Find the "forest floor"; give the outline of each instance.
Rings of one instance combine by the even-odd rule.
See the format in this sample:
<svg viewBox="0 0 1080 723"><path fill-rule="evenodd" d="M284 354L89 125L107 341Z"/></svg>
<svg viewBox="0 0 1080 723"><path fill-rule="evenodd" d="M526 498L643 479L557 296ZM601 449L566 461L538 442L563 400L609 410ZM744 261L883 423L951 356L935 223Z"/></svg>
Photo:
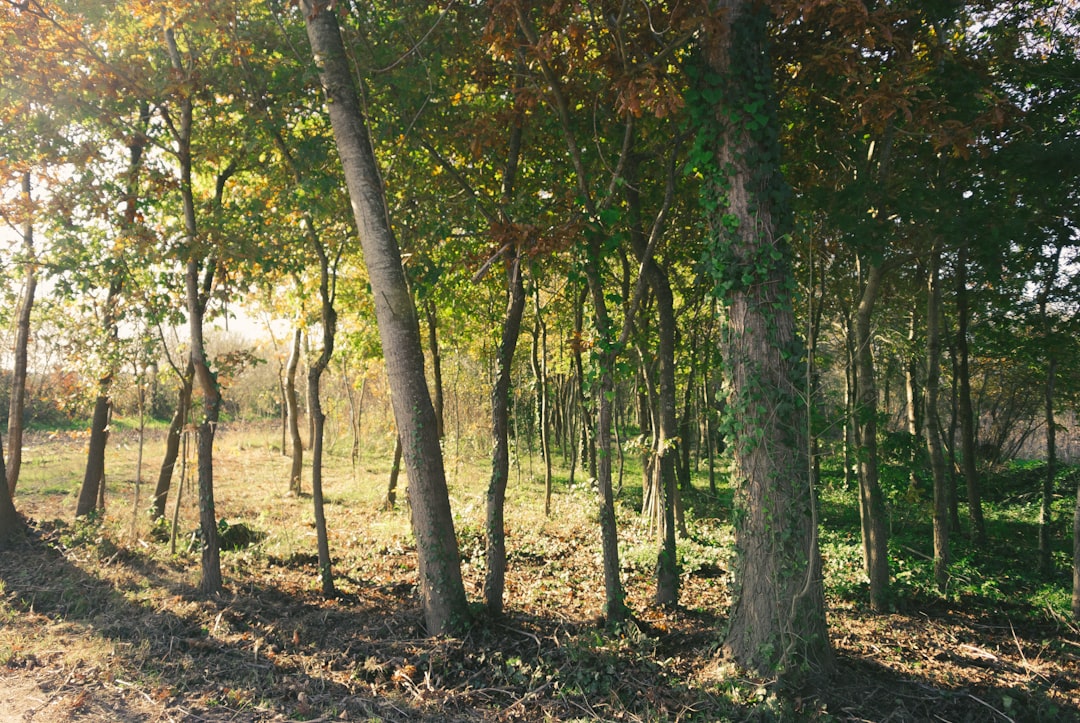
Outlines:
<svg viewBox="0 0 1080 723"><path fill-rule="evenodd" d="M217 439L217 514L231 525L245 524L257 538L250 546L221 555L226 592L210 600L197 595L199 557L183 534L173 555L142 517L138 536L131 534L135 450L130 435L116 435L110 449L107 515L89 523L72 521L84 441L39 433L32 440L15 502L32 524L25 542L0 556L0 721L571 721L1027 721L1080 720L1080 630L1063 616L1068 582L1062 575L1039 589L1014 592L1008 580L1027 580L1035 559L1029 539L1001 538L987 554L1013 559L982 579L977 554L957 564L957 591L943 598L920 587L924 552L906 546L897 548L895 609L887 614L870 613L858 575L857 520L841 505L852 493L829 495L824 505L830 627L837 666L828 684L789 699L776 698L767 682L740 677L717 657L726 612L730 543L723 495L689 494L691 539L681 543L683 608L667 611L650 605L655 547L635 511L641 495L627 484L620 513L623 574L635 620L612 629L598 617L602 595L593 495L586 485L557 484L552 515L544 517L539 463L524 463L512 474L507 516L509 559L504 618L479 621L459 637L426 638L422 628L407 510L381 511L389 455L371 452L354 471L346 456L331 455L326 490L338 596L328 600L319 595L310 497L285 495L288 465L266 432L224 430ZM485 464L448 453L448 474L469 598L481 598ZM195 529L195 494L182 491L178 530ZM143 478L156 478L159 440L148 446Z"/></svg>

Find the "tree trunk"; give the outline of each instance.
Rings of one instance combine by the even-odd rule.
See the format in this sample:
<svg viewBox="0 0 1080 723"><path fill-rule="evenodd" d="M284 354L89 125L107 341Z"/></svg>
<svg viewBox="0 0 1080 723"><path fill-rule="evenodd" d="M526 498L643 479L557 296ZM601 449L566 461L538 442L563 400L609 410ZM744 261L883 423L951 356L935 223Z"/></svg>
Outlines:
<svg viewBox="0 0 1080 723"><path fill-rule="evenodd" d="M919 459L915 442L920 436L920 423L917 400L918 396L918 381L917 377L918 367L916 352L917 330L917 313L913 307L909 317L907 360L905 367L905 408L907 428L911 443L911 452L908 460L909 468L909 490L913 492L918 491L918 475ZM938 372L940 375L940 338L938 338L939 349L937 362L939 366ZM935 293L931 289L930 294ZM929 392L927 398L929 404ZM940 295L940 290L936 292Z"/></svg>
<svg viewBox="0 0 1080 723"><path fill-rule="evenodd" d="M825 674L833 665L827 631L815 505L806 450L808 419L790 288L794 286L787 232L790 222L786 186L780 173L771 62L767 47L767 10L744 0L732 0L724 24L709 28L701 37L707 67L699 70L697 81L702 84L699 135L712 158L705 203L712 232L708 261L727 313L720 346L730 385L728 412L733 418L733 480L736 490L735 535L736 551L733 599L723 650L738 666L795 683L809 675Z"/></svg>
<svg viewBox="0 0 1080 723"><path fill-rule="evenodd" d="M181 444L182 435L190 412L194 380L194 367L189 355L187 366L180 379L181 384L176 407L168 431L165 442L165 452L155 489L152 518L156 521L165 517L167 498Z"/></svg>
<svg viewBox="0 0 1080 723"><path fill-rule="evenodd" d="M677 489L677 462L680 444L680 431L676 408L675 354L676 348L676 323L674 311L674 299L667 273L651 255L647 256L647 239L642 225L640 195L637 189L637 164L630 164L627 174L626 195L629 215L631 244L656 301L659 363L658 404L658 430L654 451L659 479L655 489L661 493L661 544L657 559L655 601L657 605L675 607L678 603L680 577L677 558L675 513ZM685 431L689 426L684 424L680 445L684 447L689 443ZM686 391L689 397L693 384L693 373ZM688 460L684 460L686 476L689 477ZM684 414L684 422L688 421L689 409Z"/></svg>
<svg viewBox="0 0 1080 723"><path fill-rule="evenodd" d="M428 346L432 367L432 380L433 388L432 401L436 417L436 421L439 439L445 437L444 410L444 400L441 357L437 329L437 309L434 298L429 296L425 303L428 337Z"/></svg>
<svg viewBox="0 0 1080 723"><path fill-rule="evenodd" d="M1074 509L1073 532L1073 563L1072 576L1073 582L1071 607L1072 615L1074 620L1080 621L1080 482L1078 482L1076 503Z"/></svg>
<svg viewBox="0 0 1080 723"><path fill-rule="evenodd" d="M27 365L31 315L35 296L37 279L31 208L31 177L29 171L23 174L22 191L27 207L27 217L23 226L23 245L26 253L23 292L16 312L16 335L13 353L13 365L7 426L8 440L8 456L5 475L9 499L14 497L21 468L27 376Z"/></svg>
<svg viewBox="0 0 1080 723"><path fill-rule="evenodd" d="M856 388L856 442L858 449L860 508L865 571L869 580L871 607L878 612L888 607L889 587L888 532L883 494L879 485L877 427L877 393L874 376L874 363L871 345L871 315L880 290L883 275L882 266L873 263L867 272L855 322Z"/></svg>
<svg viewBox="0 0 1080 723"><path fill-rule="evenodd" d="M351 199L372 290L393 405L409 479L412 522L419 558L419 585L426 624L431 635L446 632L469 618L434 409L428 392L416 312L401 264L400 251L392 233L382 183L370 142L368 130L333 6L317 0L301 0L300 6L327 101L327 107Z"/></svg>
<svg viewBox="0 0 1080 723"><path fill-rule="evenodd" d="M298 325L294 330L291 348L286 369L285 384L285 399L287 412L289 436L291 444L291 462L289 484L289 491L297 496L301 493L303 449L303 444L299 424L299 400L296 383L296 377L302 345L302 330Z"/></svg>
<svg viewBox="0 0 1080 723"><path fill-rule="evenodd" d="M858 373L857 367L854 319L849 309L845 308L844 313L845 343L845 384L844 399L845 417L843 433L843 484L845 490L850 490L853 485L853 473L856 443L857 377Z"/></svg>
<svg viewBox="0 0 1080 723"><path fill-rule="evenodd" d="M387 492L384 504L384 510L389 511L393 510L396 505L396 498L398 482L400 474L402 451L401 435L396 435L391 469L388 479Z"/></svg>
<svg viewBox="0 0 1080 723"><path fill-rule="evenodd" d="M970 315L968 301L967 278L967 244L963 243L960 247L957 262L956 285L957 325L956 336L956 347L958 356L959 410L961 438L961 462L965 479L971 525L971 537L976 546L981 547L987 542L976 463L976 423L972 407L969 364L968 325Z"/></svg>
<svg viewBox="0 0 1080 723"><path fill-rule="evenodd" d="M1039 523L1039 555L1040 569L1044 575L1049 575L1053 572L1052 549L1052 505L1057 467L1056 440L1056 425L1054 415L1054 404L1056 381L1057 360L1052 350L1048 360L1044 393L1044 408L1046 431L1046 451L1047 459L1041 487Z"/></svg>
<svg viewBox="0 0 1080 723"><path fill-rule="evenodd" d="M331 276L332 272L329 259L320 241L313 238L312 243L320 261L320 301L323 338L321 351L317 359L308 366L308 407L313 423L312 466L312 496L317 538L318 557L321 589L324 597L330 598L336 595L331 565L322 484L323 474L323 452L326 416L321 406L320 391L321 377L328 366L334 350L337 316L333 305L334 291ZM309 234L315 235L314 228L309 228Z"/></svg>
<svg viewBox="0 0 1080 723"><path fill-rule="evenodd" d="M109 422L112 403L111 398L111 387L115 371L109 361L110 367L98 382L98 392L93 413L84 478L77 503L76 516L80 517L88 514L102 506L98 502L103 500L103 483L105 472L105 456L109 432ZM105 345L115 345L118 337L115 308L121 287L121 281L115 274L106 297L102 323L106 334ZM104 354L108 359L112 354Z"/></svg>
<svg viewBox="0 0 1080 723"><path fill-rule="evenodd" d="M553 486L553 479L550 440L549 398L547 364L547 330L542 314L539 286L534 284L534 308L535 314L532 351L532 368L536 382L537 396L537 408L540 448L544 463L545 516L550 517Z"/></svg>
<svg viewBox="0 0 1080 723"><path fill-rule="evenodd" d="M198 490L200 529L202 540L200 589L205 595L221 593L222 583L213 483L213 442L219 415L221 397L216 375L209 368L203 334L203 323L208 294L217 265L199 238L192 177L192 157L193 105L192 94L183 94L176 100L180 110L179 126L168 124L173 129L180 174L180 186L188 257L185 268L185 282L190 342L190 358L202 395L202 417L198 426ZM193 70L184 66L172 28L165 28L165 40L174 71L189 78ZM200 268L206 258L206 275L200 287Z"/></svg>
<svg viewBox="0 0 1080 723"><path fill-rule="evenodd" d="M5 483L6 475L2 444L0 444L0 551L6 549L20 537L23 530L22 522L14 506L12 498Z"/></svg>
<svg viewBox="0 0 1080 723"><path fill-rule="evenodd" d="M949 544L949 493L945 461L941 439L941 425L938 411L941 357L941 334L940 330L941 298L940 278L941 244L938 240L933 247L928 276L926 337L927 349L927 371L925 393L924 426L933 479L933 525L934 577L940 594L946 592L949 576L950 555Z"/></svg>
<svg viewBox="0 0 1080 723"><path fill-rule="evenodd" d="M512 250L507 272L508 290L508 302L500 343L496 357L496 374L492 394L492 473L487 493L486 520L486 571L484 587L484 602L490 616L497 617L502 613L506 562L504 519L505 495L509 470L509 412L512 363L519 335L526 297L523 281L520 257Z"/></svg>

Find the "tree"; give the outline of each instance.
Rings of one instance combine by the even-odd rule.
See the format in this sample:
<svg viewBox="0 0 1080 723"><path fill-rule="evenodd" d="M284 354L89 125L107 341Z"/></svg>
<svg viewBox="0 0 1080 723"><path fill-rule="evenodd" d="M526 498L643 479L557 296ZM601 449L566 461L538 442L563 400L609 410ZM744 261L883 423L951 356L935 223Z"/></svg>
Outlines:
<svg viewBox="0 0 1080 723"><path fill-rule="evenodd" d="M436 420L424 373L424 362L415 307L403 272L399 249L392 233L382 183L334 7L318 0L301 0L300 7L326 98L328 111L349 192L375 302L375 309L392 395L392 400L409 478L412 525L417 542L421 598L428 630L432 634L445 633L469 617L448 495Z"/></svg>
<svg viewBox="0 0 1080 723"><path fill-rule="evenodd" d="M729 3L701 35L698 60L690 68L696 83L689 100L696 127L698 150L694 155L705 182L702 201L711 229L708 265L727 321L720 343L730 393L727 402L728 438L734 457L736 564L730 622L722 647L735 663L746 669L792 681L808 674L827 672L833 666L826 625L814 496L806 451L808 415L799 363L802 353L795 334L789 240L788 191L781 175L772 69L767 47L768 12L760 5L741 1Z"/></svg>

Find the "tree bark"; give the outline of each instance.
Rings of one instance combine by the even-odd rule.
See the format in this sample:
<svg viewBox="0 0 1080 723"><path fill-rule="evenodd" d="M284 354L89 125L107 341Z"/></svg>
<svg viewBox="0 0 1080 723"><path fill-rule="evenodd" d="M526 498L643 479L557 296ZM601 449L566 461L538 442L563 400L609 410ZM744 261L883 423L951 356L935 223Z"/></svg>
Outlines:
<svg viewBox="0 0 1080 723"><path fill-rule="evenodd" d="M492 471L486 499L486 571L484 587L484 602L489 615L496 617L502 614L506 563L504 519L505 494L508 480L510 455L509 444L509 415L512 363L519 336L526 297L520 259L515 252L511 252L507 271L508 299L501 340L496 356L496 374L492 394Z"/></svg>
<svg viewBox="0 0 1080 723"><path fill-rule="evenodd" d="M436 421L439 439L445 437L444 409L444 398L442 372L442 363L437 330L437 309L434 298L429 296L425 303L428 338L428 346L432 367L432 384L433 388L432 401L436 417Z"/></svg>
<svg viewBox="0 0 1080 723"><path fill-rule="evenodd" d="M941 243L936 240L933 248L928 273L926 336L927 348L927 369L925 393L924 426L933 479L933 528L934 574L936 584L940 593L946 593L949 576L950 555L949 544L949 493L945 461L941 439L941 425L938 411L941 358L941 333L940 329L941 301L940 275Z"/></svg>
<svg viewBox="0 0 1080 723"><path fill-rule="evenodd" d="M165 106L167 124L173 130L180 173L180 187L188 258L185 267L185 283L190 341L190 358L202 395L202 417L198 426L198 490L200 529L202 538L200 590L206 595L216 595L222 591L222 581L213 485L213 443L219 416L221 397L216 375L209 367L203 335L206 297L201 288L209 289L217 263L211 258L206 259L206 278L200 287L200 274L204 257L209 255L199 237L192 175L193 95L181 94L177 100L180 115L178 127L174 124ZM174 71L189 78L193 69L185 68L171 28L165 28L165 40Z"/></svg>
<svg viewBox="0 0 1080 723"><path fill-rule="evenodd" d="M352 204L375 303L376 316L390 384L393 405L409 479L412 522L419 558L419 585L426 624L430 634L445 633L469 618L434 409L428 392L416 312L401 264L400 250L392 234L382 183L371 145L366 122L333 5L317 0L301 0L300 7L327 101L327 107Z"/></svg>
<svg viewBox="0 0 1080 723"><path fill-rule="evenodd" d="M321 588L324 597L331 598L336 594L331 565L322 483L323 475L323 452L326 416L321 406L320 391L321 378L329 364L334 350L337 316L334 306L334 290L331 278L332 272L330 260L320 241L313 237L312 244L319 258L320 283L319 281L322 336L322 348L316 360L308 366L308 406L313 422L312 465L312 491L313 509L316 526L318 557ZM314 228L309 228L309 234L315 235Z"/></svg>
<svg viewBox="0 0 1080 723"><path fill-rule="evenodd" d="M35 298L37 279L31 204L31 177L29 171L23 174L22 189L27 214L22 233L24 250L26 254L23 290L16 313L16 335L13 353L12 383L10 394L7 429L8 437L8 455L5 476L9 499L14 497L21 468L25 408L29 336L32 310Z"/></svg>
<svg viewBox="0 0 1080 723"><path fill-rule="evenodd" d="M637 189L636 163L630 163L627 172L626 196L629 215L631 243L656 302L659 368L657 391L658 399L658 432L654 449L656 469L659 476L655 489L661 493L662 523L659 527L661 543L657 558L654 603L672 608L678 604L679 588L679 574L676 545L675 499L677 494L677 461L680 433L676 407L675 355L676 347L676 323L674 311L674 298L667 274L652 256L647 256L647 239L642 224L640 195ZM684 447L688 443L684 424L684 433L681 437L681 443ZM693 382L692 375L686 392L690 393ZM687 462L686 475L690 476ZM687 409L684 420L690 415Z"/></svg>
<svg viewBox="0 0 1080 723"><path fill-rule="evenodd" d="M736 551L733 602L722 650L740 667L795 683L804 677L827 673L833 663L827 632L815 505L807 454L808 412L790 289L794 284L787 233L790 222L786 186L780 172L775 98L767 39L768 11L746 0L731 0L723 23L709 28L700 38L706 66L696 73L702 85L699 134L712 159L706 186L708 218L712 229L709 263L727 315L720 345L730 384L728 412L733 418L733 480L736 490L735 533Z"/></svg>
<svg viewBox="0 0 1080 723"><path fill-rule="evenodd" d="M534 310L535 314L533 334L532 357L532 368L536 382L537 408L540 448L544 464L545 516L550 517L553 485L552 462L551 458L549 397L547 365L547 330L542 314L539 286L534 284Z"/></svg>
<svg viewBox="0 0 1080 723"><path fill-rule="evenodd" d="M1039 522L1039 556L1040 568L1044 575L1050 575L1053 571L1052 548L1052 505L1057 468L1056 429L1054 414L1054 406L1057 364L1056 356L1050 350L1047 364L1046 379L1044 390L1044 410L1046 430L1046 450L1047 459L1041 487Z"/></svg>
<svg viewBox="0 0 1080 723"><path fill-rule="evenodd" d="M956 287L957 325L956 340L958 375L959 409L961 440L961 462L965 480L971 526L971 537L976 546L983 546L986 541L985 523L982 509L976 460L976 423L972 407L969 364L968 325L970 316L967 285L967 243L962 243L959 250L957 262Z"/></svg>
<svg viewBox="0 0 1080 723"><path fill-rule="evenodd" d="M185 370L180 376L180 385L176 408L170 423L165 442L165 451L155 489L152 517L155 521L165 517L167 498L180 449L182 437L191 407L194 379L194 366L189 356Z"/></svg>
<svg viewBox="0 0 1080 723"><path fill-rule="evenodd" d="M871 607L878 612L887 609L889 593L888 531L884 500L879 481L877 430L877 395L872 347L871 316L882 283L883 269L879 264L871 264L868 269L855 321L856 391L856 442L858 446L860 509L865 572L869 580Z"/></svg>
<svg viewBox="0 0 1080 723"><path fill-rule="evenodd" d="M388 511L395 510L397 489L400 472L402 453L402 445L400 435L396 435L391 467L388 479L387 490L384 505L384 510Z"/></svg>
<svg viewBox="0 0 1080 723"><path fill-rule="evenodd" d="M285 399L287 412L289 436L291 444L291 462L289 484L290 492L297 495L301 493L303 449L303 444L299 424L299 400L296 383L296 377L302 346L302 330L298 325L294 330L286 371L285 382Z"/></svg>
<svg viewBox="0 0 1080 723"><path fill-rule="evenodd" d="M104 496L105 455L109 433L109 422L112 403L111 396L111 387L115 371L115 362L111 361L112 354L110 349L104 356L109 366L105 373L98 381L98 391L93 411L85 472L77 504L76 517L84 516L101 507ZM121 288L121 279L114 274L104 304L103 319L102 323L106 334L104 344L110 347L116 346L118 335L115 307Z"/></svg>
<svg viewBox="0 0 1080 723"><path fill-rule="evenodd" d="M23 526L5 482L0 484L0 551L4 550L17 540L23 531ZM6 480L6 475L2 443L0 443L0 481Z"/></svg>

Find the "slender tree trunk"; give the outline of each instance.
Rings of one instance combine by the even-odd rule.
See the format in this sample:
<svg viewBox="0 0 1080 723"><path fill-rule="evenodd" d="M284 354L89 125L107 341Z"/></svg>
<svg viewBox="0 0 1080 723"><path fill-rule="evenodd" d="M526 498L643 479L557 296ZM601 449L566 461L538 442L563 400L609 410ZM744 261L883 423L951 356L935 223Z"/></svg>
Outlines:
<svg viewBox="0 0 1080 723"><path fill-rule="evenodd" d="M879 483L877 429L877 392L874 376L874 363L871 345L871 317L884 274L880 265L870 265L855 320L856 388L856 442L858 446L860 509L865 571L869 580L871 605L874 610L883 611L888 607L889 587L888 534L884 499Z"/></svg>
<svg viewBox="0 0 1080 723"><path fill-rule="evenodd" d="M658 406L658 431L654 451L659 479L655 489L661 493L662 522L660 526L661 544L657 558L655 604L671 607L678 605L679 589L679 574L676 546L676 527L677 463L679 448L688 444L686 432L687 425L683 425L681 440L676 408L675 354L676 348L676 323L674 311L674 298L667 274L653 257L647 255L647 239L642 225L640 196L637 190L636 164L631 164L627 176L626 195L631 229L630 236L632 245L656 301L659 363ZM692 373L688 389L688 395L693 384ZM689 410L685 410L683 422L687 421ZM684 472L689 475L687 459Z"/></svg>
<svg viewBox="0 0 1080 723"><path fill-rule="evenodd" d="M856 448L857 392L857 368L854 317L847 308L844 312L845 338L845 390L844 394L845 420L843 432L843 482L845 490L850 490L853 485L853 471Z"/></svg>
<svg viewBox="0 0 1080 723"><path fill-rule="evenodd" d="M959 383L959 367L955 342L950 347L950 354L953 373L951 385L950 418L948 437L949 502L950 529L959 535L961 527L959 512L959 504L956 447L956 437L959 425L959 402L958 395Z"/></svg>
<svg viewBox="0 0 1080 723"><path fill-rule="evenodd" d="M537 404L540 449L544 464L545 516L550 517L553 481L550 439L549 398L547 364L547 332L541 309L539 285L534 283L534 310L535 314L533 334L532 357L532 368L536 382Z"/></svg>
<svg viewBox="0 0 1080 723"><path fill-rule="evenodd" d="M1073 619L1080 622L1080 482L1078 482L1076 503L1074 508L1073 531L1073 555L1072 578L1073 582L1071 608Z"/></svg>
<svg viewBox="0 0 1080 723"><path fill-rule="evenodd" d="M398 482L400 474L402 453L402 444L400 435L395 436L395 443L391 467L388 479L387 492L384 504L384 510L389 511L393 510L396 505L396 498Z"/></svg>
<svg viewBox="0 0 1080 723"><path fill-rule="evenodd" d="M967 244L963 243L960 247L957 261L956 284L957 325L956 336L956 346L958 357L959 410L961 437L961 462L965 480L971 526L971 537L977 546L982 546L987 542L976 463L976 424L972 406L969 365L968 325L970 317L967 284Z"/></svg>
<svg viewBox="0 0 1080 723"><path fill-rule="evenodd" d="M302 345L302 330L298 325L294 330L290 354L286 368L285 385L285 397L291 446L291 463L289 485L290 492L297 495L301 493L302 487L303 442L300 431L299 422L300 409L296 381L297 372Z"/></svg>
<svg viewBox="0 0 1080 723"><path fill-rule="evenodd" d="M905 406L907 429L911 442L911 453L908 460L909 468L909 489L914 492L918 489L918 477L917 472L919 459L915 442L920 436L920 420L918 414L918 381L917 377L918 367L916 352L917 330L917 314L914 307L909 316L908 343L908 358L905 367ZM940 365L940 352L937 363Z"/></svg>
<svg viewBox="0 0 1080 723"><path fill-rule="evenodd" d="M312 467L312 498L316 530L321 591L324 597L331 598L336 594L331 565L323 493L323 453L326 416L321 405L320 392L321 379L330 362L334 350L337 316L334 306L334 293L331 264L325 249L318 239L312 238L312 244L318 256L320 265L320 301L322 329L322 348L318 357L308 368L308 406L313 422ZM314 235L314 229L309 227L309 234Z"/></svg>
<svg viewBox="0 0 1080 723"><path fill-rule="evenodd" d="M933 478L933 526L934 576L939 592L945 593L949 578L950 553L949 546L949 494L945 461L941 440L941 427L938 409L940 381L941 347L940 317L941 311L940 265L941 257L941 242L936 240L932 253L928 275L926 338L927 346L927 371L925 391L925 431Z"/></svg>
<svg viewBox="0 0 1080 723"><path fill-rule="evenodd" d="M733 601L723 650L738 666L794 683L808 676L827 673L833 663L827 632L815 504L806 452L808 413L791 296L792 274L787 232L790 222L775 133L777 100L772 90L772 69L767 44L768 11L748 1L732 0L724 24L706 29L700 40L707 67L699 70L702 142L713 158L706 188L712 247L708 263L718 283L727 323L720 344L730 387L728 412L736 422L730 444L734 448L733 482L736 488L735 540L736 552Z"/></svg>
<svg viewBox="0 0 1080 723"><path fill-rule="evenodd" d="M189 357L185 370L180 377L180 386L177 403L165 440L165 452L155 489L152 517L156 521L165 517L167 498L180 448L182 436L190 412L194 381L194 366Z"/></svg>
<svg viewBox="0 0 1080 723"><path fill-rule="evenodd" d="M502 614L506 561L504 518L505 495L509 470L509 412L512 364L519 335L526 297L520 259L514 252L507 271L508 291L508 303L504 321L501 340L496 356L496 375L492 393L492 471L487 494L486 519L486 571L484 587L484 602L489 614L494 617Z"/></svg>
<svg viewBox="0 0 1080 723"><path fill-rule="evenodd" d="M192 177L193 96L185 93L176 100L180 111L179 126L175 126L170 119L168 125L173 129L180 172L180 186L188 257L185 270L185 281L190 343L190 358L202 395L202 415L198 428L198 490L200 529L202 537L200 590L208 596L221 593L222 583L213 483L213 443L220 410L220 391L215 373L209 368L203 334L203 324L206 302L203 288L209 289L217 263L211 258L206 260L207 271L206 278L200 287L200 271L203 259L209 255L199 237ZM185 77L191 77L192 69L184 67L172 28L165 28L165 40L174 71Z"/></svg>
<svg viewBox="0 0 1080 723"><path fill-rule="evenodd" d="M419 585L428 631L432 634L446 633L469 617L434 410L428 391L416 312L401 264L400 251L392 233L382 184L334 7L318 0L301 0L300 5L327 101L327 107L352 204L375 303L375 310L406 467L409 476L412 522L419 558Z"/></svg>
<svg viewBox="0 0 1080 723"><path fill-rule="evenodd" d="M23 290L16 312L16 335L13 353L12 386L10 392L7 429L8 437L8 456L5 475L9 498L14 497L21 468L22 456L28 356L31 317L36 291L37 278L32 216L31 209L31 177L29 171L23 174L22 189L27 217L23 225L23 245L26 256L25 262Z"/></svg>
<svg viewBox="0 0 1080 723"><path fill-rule="evenodd" d="M1047 461L1041 487L1039 523L1039 554L1040 568L1045 576L1053 572L1052 549L1052 505L1057 467L1056 434L1056 425L1054 415L1054 404L1056 381L1057 359L1051 351L1047 366L1044 403L1046 434Z"/></svg>
<svg viewBox="0 0 1080 723"><path fill-rule="evenodd" d="M425 306L428 336L428 346L432 367L432 378L433 388L432 401L435 413L439 439L445 437L444 411L444 399L442 373L442 363L437 330L437 308L434 298L429 296L426 301Z"/></svg>
<svg viewBox="0 0 1080 723"><path fill-rule="evenodd" d="M77 503L76 516L80 517L88 514L102 506L103 494L102 487L105 473L105 456L109 432L109 422L112 403L111 398L111 387L115 371L111 368L98 380L98 391L93 412L84 478ZM103 324L106 334L105 345L115 346L118 336L115 307L121 288L121 282L118 276L114 276L104 303Z"/></svg>

